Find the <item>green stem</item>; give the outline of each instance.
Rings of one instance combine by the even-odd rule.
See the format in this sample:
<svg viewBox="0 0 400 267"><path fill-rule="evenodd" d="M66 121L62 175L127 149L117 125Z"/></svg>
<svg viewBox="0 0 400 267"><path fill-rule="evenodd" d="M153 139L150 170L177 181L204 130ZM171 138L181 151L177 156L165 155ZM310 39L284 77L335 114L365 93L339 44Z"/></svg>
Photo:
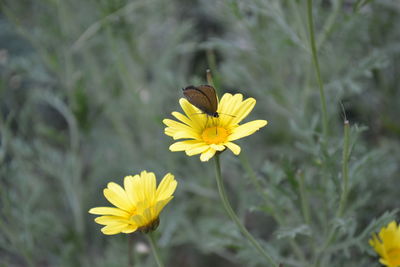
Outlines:
<svg viewBox="0 0 400 267"><path fill-rule="evenodd" d="M153 254L156 261L158 267L164 267L164 266L161 260L156 242L154 239L154 235L152 232L145 235L147 236L152 249Z"/></svg>
<svg viewBox="0 0 400 267"><path fill-rule="evenodd" d="M314 32L314 25L312 11L312 0L307 0L307 9L308 25L310 42L310 46L312 55L312 59L315 70L319 88L321 108L322 110L322 123L323 123L322 127L323 129L324 143L328 140L328 122L327 107L325 94L324 87L321 76L316 46Z"/></svg>
<svg viewBox="0 0 400 267"><path fill-rule="evenodd" d="M343 215L347 199L348 193L348 179L349 181L348 172L349 148L349 122L345 119L344 126L344 141L343 145L342 164L342 177L343 187L338 210L337 215L337 217L341 217Z"/></svg>
<svg viewBox="0 0 400 267"><path fill-rule="evenodd" d="M216 176L216 180L220 197L224 207L226 211L232 220L236 225L242 233L254 247L267 261L271 266L279 267L274 261L270 255L266 252L249 232L241 222L233 210L231 206L227 197L225 189L223 183L221 173L220 160L219 155L215 155Z"/></svg>
<svg viewBox="0 0 400 267"><path fill-rule="evenodd" d="M217 70L217 66L216 57L214 51L211 49L210 49L206 51L207 64L208 64L210 72L213 74L213 77L211 76L212 86L214 87L217 92L217 95L220 95L220 85L221 85L220 81L220 77Z"/></svg>
<svg viewBox="0 0 400 267"><path fill-rule="evenodd" d="M337 219L338 218L342 217L344 212L348 194L349 186L348 168L349 152L350 151L349 147L349 123L346 119L344 125L344 140L343 144L342 165L342 177L343 175L342 184L342 192L340 198L339 206L336 215ZM325 242L321 249L316 258L315 265L316 267L320 266L320 262L322 259L324 253L331 243L335 238L336 232L335 226L332 226L329 232L328 237Z"/></svg>

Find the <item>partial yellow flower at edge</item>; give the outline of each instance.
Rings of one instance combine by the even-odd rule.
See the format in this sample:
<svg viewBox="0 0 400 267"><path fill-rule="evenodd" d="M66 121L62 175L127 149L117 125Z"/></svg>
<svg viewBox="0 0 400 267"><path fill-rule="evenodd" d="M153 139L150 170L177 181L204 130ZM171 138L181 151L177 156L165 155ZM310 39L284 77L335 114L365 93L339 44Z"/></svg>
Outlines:
<svg viewBox="0 0 400 267"><path fill-rule="evenodd" d="M159 214L165 206L173 197L172 195L176 189L177 183L172 174L166 174L158 186L156 186L156 178L153 172L142 171L140 175L128 176L124 177L124 188L117 184L112 182L108 183L107 188L103 190L104 195L109 202L116 207L98 207L90 209L89 213L102 216L96 218L95 220L98 224L105 225L101 230L105 235L111 235L121 233L131 233L138 230L146 233L154 230L158 227L159 221Z"/></svg>
<svg viewBox="0 0 400 267"><path fill-rule="evenodd" d="M400 267L400 228L394 220L387 225L387 227L382 227L377 236L375 233L369 241L369 243L380 256L380 263L386 266L391 267Z"/></svg>
<svg viewBox="0 0 400 267"><path fill-rule="evenodd" d="M266 120L255 120L239 125L239 123L252 111L257 101L253 98L249 98L243 101L243 94L233 94L225 93L219 102L217 112L220 114L218 118L211 117L203 113L197 108L182 97L179 102L186 115L174 111L172 114L178 121L164 118L163 123L167 126L165 129L165 134L172 137L174 140L185 139L172 144L169 149L174 152L177 151L185 151L188 156L200 154L200 161L207 161L214 156L217 151L223 151L228 147L235 155L239 155L241 150L240 146L232 142L236 140L250 135L268 124Z"/></svg>

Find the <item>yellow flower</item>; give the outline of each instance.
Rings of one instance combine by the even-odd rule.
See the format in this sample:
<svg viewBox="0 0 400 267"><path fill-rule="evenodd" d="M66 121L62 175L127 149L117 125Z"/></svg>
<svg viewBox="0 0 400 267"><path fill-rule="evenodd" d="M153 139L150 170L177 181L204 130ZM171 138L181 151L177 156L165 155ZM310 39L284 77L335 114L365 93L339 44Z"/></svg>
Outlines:
<svg viewBox="0 0 400 267"><path fill-rule="evenodd" d="M188 156L196 155L201 153L200 160L207 161L214 156L217 151L222 151L228 148L236 155L240 154L241 148L232 141L248 136L252 134L267 124L267 120L256 120L240 125L238 124L251 112L257 101L253 98L249 98L243 101L243 94L233 94L225 93L219 103L218 108L219 118L211 117L203 113L185 99L181 98L179 102L186 116L178 112L171 113L178 121L164 118L163 123L167 126L165 129L165 134L174 138L174 140L181 139L187 139L173 144L168 148L172 151L185 151Z"/></svg>
<svg viewBox="0 0 400 267"><path fill-rule="evenodd" d="M369 243L379 255L381 257L379 261L382 264L389 267L400 267L400 228L394 220L388 224L386 228L384 227L381 229L378 235L374 234L373 235L372 239L369 240Z"/></svg>
<svg viewBox="0 0 400 267"><path fill-rule="evenodd" d="M108 183L107 187L103 192L106 199L117 207L98 207L90 209L88 213L99 215L95 220L98 224L105 225L101 230L105 235L111 235L121 233L131 233L139 230L146 233L156 229L159 223L159 215L164 207L173 197L172 195L176 189L177 183L173 175L169 173L165 175L160 184L156 188L156 178L153 172L142 171L140 175L128 176L124 177L124 188L113 182Z"/></svg>

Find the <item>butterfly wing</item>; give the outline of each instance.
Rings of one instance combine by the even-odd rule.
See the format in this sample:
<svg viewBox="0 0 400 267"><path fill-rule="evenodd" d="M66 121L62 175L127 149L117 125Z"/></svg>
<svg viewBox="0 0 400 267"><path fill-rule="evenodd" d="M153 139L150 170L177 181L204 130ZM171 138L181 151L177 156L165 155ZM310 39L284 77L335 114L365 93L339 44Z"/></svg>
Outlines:
<svg viewBox="0 0 400 267"><path fill-rule="evenodd" d="M214 112L216 112L218 107L218 101L215 89L214 88L214 87L207 85L201 85L197 88L201 91L206 95L208 100L209 100L211 109Z"/></svg>
<svg viewBox="0 0 400 267"><path fill-rule="evenodd" d="M205 113L211 116L217 111L218 103L218 101L216 95L215 90L213 87L206 85L202 85L198 87L193 86L189 86L182 90L185 97L190 103L198 108Z"/></svg>

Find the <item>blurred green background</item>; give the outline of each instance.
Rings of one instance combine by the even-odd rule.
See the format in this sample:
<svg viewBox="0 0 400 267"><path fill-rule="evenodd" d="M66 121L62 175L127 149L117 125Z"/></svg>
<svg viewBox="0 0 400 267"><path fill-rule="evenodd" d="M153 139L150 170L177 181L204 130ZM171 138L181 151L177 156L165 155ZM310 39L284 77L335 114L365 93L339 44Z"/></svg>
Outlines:
<svg viewBox="0 0 400 267"><path fill-rule="evenodd" d="M145 170L154 171L159 179L167 172L173 173L179 182L175 198L163 212L157 234L166 266L266 266L229 220L220 204L215 184L213 162L201 163L198 156L188 157L183 153L171 153L168 148L174 141L164 134L163 118L172 118L171 111L181 111L178 102L183 86L205 84L205 69L211 68L220 94L241 92L246 97L255 97L258 103L248 119L267 119L269 124L254 135L238 142L243 151L238 158L227 152L222 154L222 171L231 201L248 228L285 266L309 266L330 225L336 225L340 232L324 258L325 266L380 266L367 242L371 231L394 217L398 203L400 148L400 2L387 0L315 0L313 8L319 58L328 106L330 139L326 150L321 147L320 136L321 121L319 95L309 48L305 0L210 1L156 0L139 1L117 0L1 0L0 8L0 266L127 266L127 253L134 253L135 266L155 266L144 237L137 232L134 236L135 251L129 252L127 235L104 236L88 211L91 207L108 205L101 191L110 180L122 184L124 176ZM346 117L351 124L350 192L345 217L333 220L340 192L343 121ZM301 215L298 177L303 178L310 205L312 221L307 223ZM261 185L262 189L257 191L253 183Z"/></svg>

